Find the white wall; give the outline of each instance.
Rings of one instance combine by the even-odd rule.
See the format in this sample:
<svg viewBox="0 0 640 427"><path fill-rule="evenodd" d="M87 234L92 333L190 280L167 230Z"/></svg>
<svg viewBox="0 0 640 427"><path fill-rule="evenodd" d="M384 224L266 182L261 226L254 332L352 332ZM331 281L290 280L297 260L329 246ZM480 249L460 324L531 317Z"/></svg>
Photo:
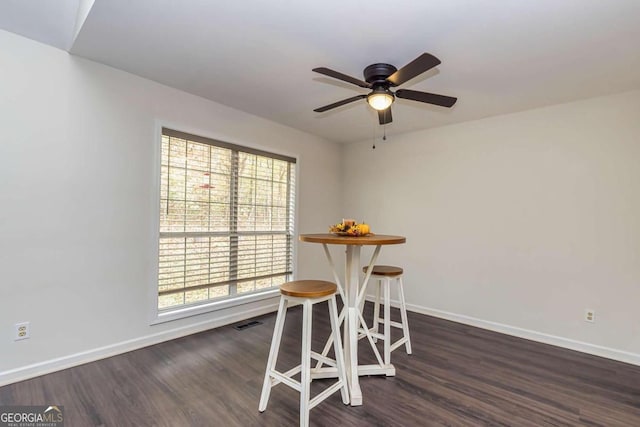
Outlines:
<svg viewBox="0 0 640 427"><path fill-rule="evenodd" d="M149 325L150 288L153 284L157 233L153 223L158 210L154 160L156 120L172 124L178 129L298 157L298 232L316 232L341 215L339 189L342 174L337 159L342 147L321 139L128 74L0 30L1 65L0 72L0 118L2 137L0 148L0 384L206 328L275 310L272 300L153 326ZM326 263L318 263L322 251L314 245L299 245L298 277L331 278ZM13 342L13 324L19 321L31 321L31 339Z"/></svg>
<svg viewBox="0 0 640 427"><path fill-rule="evenodd" d="M367 220L376 232L408 235L408 244L384 248L380 262L401 263L406 269L407 295L413 309L563 345L640 363L640 187L640 91L631 92L394 137L373 151L369 141L342 147L321 139L57 50L0 30L0 126L0 273L0 384L276 309L268 303L249 305L149 327L149 290L153 283L156 232L151 221L157 213L153 157L156 120L173 124L179 129L299 157L298 232L317 232L344 215ZM318 246L298 245L298 277L332 278ZM32 339L13 342L13 324L30 320ZM582 316L586 307L597 310L596 324L584 323ZM349 193L342 191L342 182L349 183ZM351 159L341 165L336 158Z"/></svg>
<svg viewBox="0 0 640 427"><path fill-rule="evenodd" d="M383 249L380 261L399 264L406 268L406 293L413 310L640 364L640 107L640 91L634 91L392 137L372 150L370 140L347 146L344 158L354 160L345 166L345 179L351 190L344 199L345 213L369 221L374 232L407 235L407 245ZM592 324L582 320L586 307L596 310L596 322Z"/></svg>

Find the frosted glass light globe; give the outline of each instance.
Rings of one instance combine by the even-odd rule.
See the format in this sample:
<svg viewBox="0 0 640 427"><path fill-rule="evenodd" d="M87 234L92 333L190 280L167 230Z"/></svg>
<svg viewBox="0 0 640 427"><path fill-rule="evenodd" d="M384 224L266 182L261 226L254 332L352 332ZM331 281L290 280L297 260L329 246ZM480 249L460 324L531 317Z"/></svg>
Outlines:
<svg viewBox="0 0 640 427"><path fill-rule="evenodd" d="M394 97L390 93L384 92L374 92L367 97L367 101L372 108L379 111L387 109L394 101Z"/></svg>

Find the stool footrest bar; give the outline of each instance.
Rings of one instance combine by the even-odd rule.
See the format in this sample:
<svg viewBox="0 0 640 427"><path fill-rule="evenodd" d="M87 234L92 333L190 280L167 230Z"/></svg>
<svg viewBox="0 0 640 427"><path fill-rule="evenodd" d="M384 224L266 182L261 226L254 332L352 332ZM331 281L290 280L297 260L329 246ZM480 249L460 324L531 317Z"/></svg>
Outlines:
<svg viewBox="0 0 640 427"><path fill-rule="evenodd" d="M391 321L389 322L390 326L402 329L403 327L402 323L397 322L393 321ZM377 322L380 324L382 324L384 323L384 319L382 318L378 318Z"/></svg>
<svg viewBox="0 0 640 427"><path fill-rule="evenodd" d="M403 328L403 325L401 323L393 321L390 321L390 326L395 327L401 329Z"/></svg>
<svg viewBox="0 0 640 427"><path fill-rule="evenodd" d="M276 371L273 371L268 374L272 377L271 383L272 381L272 387L280 383L282 383L300 392L301 388L300 382L299 382L284 374ZM298 373L301 370L298 368Z"/></svg>
<svg viewBox="0 0 640 427"><path fill-rule="evenodd" d="M395 373L395 368L392 364L388 365L382 365L374 364L370 365L358 365L358 376L369 375L378 375L395 376L396 372Z"/></svg>
<svg viewBox="0 0 640 427"><path fill-rule="evenodd" d="M327 365L334 367L336 367L336 362L335 360L325 356L316 352L312 351L311 354L311 358L312 358Z"/></svg>
<svg viewBox="0 0 640 427"><path fill-rule="evenodd" d="M391 345L390 350L392 351L396 349L407 342L408 340L406 337L399 340L395 343Z"/></svg>
<svg viewBox="0 0 640 427"><path fill-rule="evenodd" d="M343 385L342 381L339 381L334 384L319 394L309 401L309 409L313 408L342 387Z"/></svg>

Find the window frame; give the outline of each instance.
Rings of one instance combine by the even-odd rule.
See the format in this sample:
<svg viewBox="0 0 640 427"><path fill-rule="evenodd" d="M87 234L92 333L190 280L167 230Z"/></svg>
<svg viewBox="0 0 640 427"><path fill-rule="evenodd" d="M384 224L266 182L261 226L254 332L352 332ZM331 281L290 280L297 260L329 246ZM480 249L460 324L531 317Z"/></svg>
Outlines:
<svg viewBox="0 0 640 427"><path fill-rule="evenodd" d="M189 140L196 142L199 136L205 143L208 139L215 141L217 146L225 148L237 149L252 154L272 156L286 160L291 159L295 160L292 166L295 178L295 183L292 216L293 225L292 232L295 237L298 233L299 165L299 159L297 155L276 150L272 148L244 142L226 142L230 138L224 137L212 136L210 132L199 130L178 130L186 127L164 122L156 121L154 134L153 173L152 221L150 221L153 231L153 246L152 278L149 290L151 303L150 318L150 324L153 325L227 309L275 298L279 295L278 287L260 292L221 299L195 305L177 307L166 311L158 308L159 259L160 249L160 212L159 208L161 199L161 170L162 140L165 130L190 136ZM294 280L297 276L297 256L298 242L294 237L291 242L291 276Z"/></svg>

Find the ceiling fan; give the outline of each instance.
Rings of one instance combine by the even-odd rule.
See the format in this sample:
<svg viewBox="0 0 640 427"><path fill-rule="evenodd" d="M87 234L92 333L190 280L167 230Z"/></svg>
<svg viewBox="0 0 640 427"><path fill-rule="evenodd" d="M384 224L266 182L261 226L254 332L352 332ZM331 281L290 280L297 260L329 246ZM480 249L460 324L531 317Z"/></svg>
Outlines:
<svg viewBox="0 0 640 427"><path fill-rule="evenodd" d="M341 73L324 67L314 68L312 71L364 88L371 89L371 93L354 96L313 110L317 112L323 112L365 98L370 106L378 111L379 123L383 125L392 122L391 105L396 97L450 108L456 103L457 98L432 93L403 89L399 89L394 92L389 88L398 86L440 64L441 60L430 54L424 53L410 63L399 69L392 65L383 63L378 63L367 66L363 72L365 81Z"/></svg>

